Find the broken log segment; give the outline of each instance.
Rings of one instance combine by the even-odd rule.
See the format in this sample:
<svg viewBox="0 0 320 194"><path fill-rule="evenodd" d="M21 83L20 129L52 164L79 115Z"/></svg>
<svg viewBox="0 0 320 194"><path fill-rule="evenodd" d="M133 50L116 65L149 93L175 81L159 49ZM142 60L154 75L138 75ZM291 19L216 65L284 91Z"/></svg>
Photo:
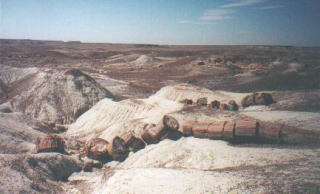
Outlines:
<svg viewBox="0 0 320 194"><path fill-rule="evenodd" d="M231 121L226 121L228 122L225 122L223 129L222 138L225 139L230 139L234 137L235 129L234 131L235 127L235 123Z"/></svg>
<svg viewBox="0 0 320 194"><path fill-rule="evenodd" d="M127 156L129 152L129 150L125 143L123 139L117 136L116 136L108 146L108 152L110 156L111 156L113 160L123 161Z"/></svg>
<svg viewBox="0 0 320 194"><path fill-rule="evenodd" d="M152 144L157 143L161 140L167 136L168 132L167 128L161 125L150 124L146 124L144 127L144 128L141 138L142 136L143 141L147 143L148 144Z"/></svg>
<svg viewBox="0 0 320 194"><path fill-rule="evenodd" d="M65 151L64 146L65 148L65 143L63 139L59 136L55 135L45 135L47 136L39 137L37 138L36 143L36 151L37 153L46 152L55 152L64 153Z"/></svg>
<svg viewBox="0 0 320 194"><path fill-rule="evenodd" d="M198 124L194 124L192 127L192 133L194 137L201 138L208 138L208 128L209 124L207 123L196 123Z"/></svg>
<svg viewBox="0 0 320 194"><path fill-rule="evenodd" d="M254 136L258 137L259 135L259 123L256 121L246 121L240 120L235 123L235 131L234 135L237 136L245 136L254 137Z"/></svg>
<svg viewBox="0 0 320 194"><path fill-rule="evenodd" d="M208 130L208 138L214 139L218 139L222 138L223 134L223 130L226 122L224 121L217 121L215 122L214 122L210 124L209 123Z"/></svg>
<svg viewBox="0 0 320 194"><path fill-rule="evenodd" d="M93 138L86 142L85 147L85 153L88 158L91 158L97 160L106 160L110 158L108 151L108 148L109 144L106 140L99 138Z"/></svg>
<svg viewBox="0 0 320 194"><path fill-rule="evenodd" d="M144 148L145 147L145 143L139 138L132 134L132 132L128 131L130 132L127 132L119 136L124 140L126 146L130 149L128 150L135 152Z"/></svg>

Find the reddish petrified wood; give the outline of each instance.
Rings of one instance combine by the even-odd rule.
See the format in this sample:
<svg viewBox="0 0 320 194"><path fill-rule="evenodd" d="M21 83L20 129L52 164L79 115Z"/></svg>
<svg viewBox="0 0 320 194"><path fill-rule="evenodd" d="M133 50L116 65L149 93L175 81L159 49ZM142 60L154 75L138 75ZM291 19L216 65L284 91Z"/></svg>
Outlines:
<svg viewBox="0 0 320 194"><path fill-rule="evenodd" d="M144 148L145 147L145 143L139 138L135 136L130 132L127 132L120 136L123 140L124 140L125 144L129 149L131 151L135 152L139 150Z"/></svg>
<svg viewBox="0 0 320 194"><path fill-rule="evenodd" d="M224 125L222 136L222 137L226 139L233 138L234 136L234 131L235 123L231 121L227 121Z"/></svg>
<svg viewBox="0 0 320 194"><path fill-rule="evenodd" d="M183 134L183 135L188 136L193 136L192 129L192 122L187 122L182 126Z"/></svg>
<svg viewBox="0 0 320 194"><path fill-rule="evenodd" d="M63 139L59 136L55 135L45 135L47 136L37 138L36 145L36 149L37 153L44 152L56 152L63 153L65 152L64 147L65 144Z"/></svg>
<svg viewBox="0 0 320 194"><path fill-rule="evenodd" d="M108 152L112 159L120 161L124 160L127 156L129 152L128 148L125 144L124 140L121 138L117 136L112 140L112 142L108 147Z"/></svg>
<svg viewBox="0 0 320 194"><path fill-rule="evenodd" d="M220 102L216 100L215 100L211 102L211 107L214 109L219 109L220 105Z"/></svg>
<svg viewBox="0 0 320 194"><path fill-rule="evenodd" d="M201 138L207 138L208 136L208 128L209 124L207 123L196 123L198 124L194 124L192 127L192 132L194 137Z"/></svg>
<svg viewBox="0 0 320 194"><path fill-rule="evenodd" d="M221 109L219 110L229 110L229 106L227 104L223 103L221 103L219 108Z"/></svg>
<svg viewBox="0 0 320 194"><path fill-rule="evenodd" d="M206 97L202 97L204 98L199 98L197 101L197 105L202 106L207 106L207 102L208 104L207 100L208 101Z"/></svg>
<svg viewBox="0 0 320 194"><path fill-rule="evenodd" d="M108 152L108 148L109 144L106 140L99 138L94 138L87 141L87 142L85 146L85 150L87 157L97 160L106 160L110 157Z"/></svg>
<svg viewBox="0 0 320 194"><path fill-rule="evenodd" d="M185 100L181 100L180 103L182 103L186 105L192 105L193 104L193 100L191 99L183 99Z"/></svg>
<svg viewBox="0 0 320 194"><path fill-rule="evenodd" d="M163 126L165 130L170 130L177 131L179 128L179 124L177 120L171 116L165 115L163 118Z"/></svg>
<svg viewBox="0 0 320 194"><path fill-rule="evenodd" d="M214 122L210 124L209 123L208 130L208 138L212 138L213 139L218 138L222 138L223 134L223 129L226 122L224 121L218 121Z"/></svg>
<svg viewBox="0 0 320 194"><path fill-rule="evenodd" d="M168 130L164 127L160 125L150 124L146 125L145 124L144 130L142 134L142 137L143 141L147 143L147 144L151 144L159 142L159 141L167 136L167 134Z"/></svg>
<svg viewBox="0 0 320 194"><path fill-rule="evenodd" d="M259 134L259 123L256 121L247 121L239 120L241 121L237 121L235 125L235 136L248 136L252 137L260 135Z"/></svg>

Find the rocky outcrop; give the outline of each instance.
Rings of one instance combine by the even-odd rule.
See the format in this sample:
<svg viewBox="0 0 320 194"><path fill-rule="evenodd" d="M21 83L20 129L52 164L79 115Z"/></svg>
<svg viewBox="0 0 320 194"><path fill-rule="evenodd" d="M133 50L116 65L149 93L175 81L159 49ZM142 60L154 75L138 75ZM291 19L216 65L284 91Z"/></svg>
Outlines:
<svg viewBox="0 0 320 194"><path fill-rule="evenodd" d="M35 75L26 87L30 87L24 92L14 97L11 103L14 110L21 111L26 114L41 121L50 123L67 124L72 122L96 103L103 98L114 98L112 94L95 81L93 78L78 70L72 69L73 70L54 71L40 72Z"/></svg>
<svg viewBox="0 0 320 194"><path fill-rule="evenodd" d="M254 105L269 105L273 103L274 103L274 101L271 94L267 93L254 93L252 94L247 96L243 98L241 103L243 107L253 106Z"/></svg>
<svg viewBox="0 0 320 194"><path fill-rule="evenodd" d="M48 135L46 136L37 138L36 147L36 149L37 153L46 152L56 152L63 153L65 152L64 145L65 145L64 140L60 137L56 135Z"/></svg>

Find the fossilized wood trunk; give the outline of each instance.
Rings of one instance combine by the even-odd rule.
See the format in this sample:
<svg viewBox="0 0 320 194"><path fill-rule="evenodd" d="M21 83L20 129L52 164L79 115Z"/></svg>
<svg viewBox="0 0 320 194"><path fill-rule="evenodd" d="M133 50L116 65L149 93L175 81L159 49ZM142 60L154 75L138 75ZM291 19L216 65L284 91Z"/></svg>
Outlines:
<svg viewBox="0 0 320 194"><path fill-rule="evenodd" d="M56 152L63 153L65 152L64 147L65 144L63 139L59 136L55 135L48 135L46 136L37 138L36 145L36 149L37 153L44 152Z"/></svg>
<svg viewBox="0 0 320 194"><path fill-rule="evenodd" d="M245 141L254 140L257 142L265 142L270 141L292 143L315 143L320 142L320 133L287 126L280 124L276 124L268 122L261 122L254 120L240 120L236 121L190 121L185 122L182 126L182 132L184 136L193 136L199 138L221 139L228 140L241 140Z"/></svg>
<svg viewBox="0 0 320 194"><path fill-rule="evenodd" d="M139 138L134 135L130 132L127 132L125 133L121 135L120 134L120 138L122 138L124 140L125 144L129 149L131 151L135 152L139 150L144 148L145 147L145 143Z"/></svg>
<svg viewBox="0 0 320 194"><path fill-rule="evenodd" d="M110 155L109 157L108 148L109 144L106 140L99 138L94 138L86 142L85 148L86 156L93 159L98 160L105 160L109 159Z"/></svg>

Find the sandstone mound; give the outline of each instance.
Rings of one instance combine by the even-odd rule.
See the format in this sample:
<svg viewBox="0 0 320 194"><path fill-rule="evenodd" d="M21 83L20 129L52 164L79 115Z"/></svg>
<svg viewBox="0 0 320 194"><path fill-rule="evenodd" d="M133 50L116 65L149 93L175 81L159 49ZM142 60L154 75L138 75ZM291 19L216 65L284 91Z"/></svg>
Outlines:
<svg viewBox="0 0 320 194"><path fill-rule="evenodd" d="M26 91L14 97L11 101L12 106L15 111L21 111L26 114L41 121L52 123L66 124L72 122L83 113L100 100L104 98L113 98L113 95L89 76L78 70L68 70L66 71L60 71L40 72L33 76L33 80Z"/></svg>

